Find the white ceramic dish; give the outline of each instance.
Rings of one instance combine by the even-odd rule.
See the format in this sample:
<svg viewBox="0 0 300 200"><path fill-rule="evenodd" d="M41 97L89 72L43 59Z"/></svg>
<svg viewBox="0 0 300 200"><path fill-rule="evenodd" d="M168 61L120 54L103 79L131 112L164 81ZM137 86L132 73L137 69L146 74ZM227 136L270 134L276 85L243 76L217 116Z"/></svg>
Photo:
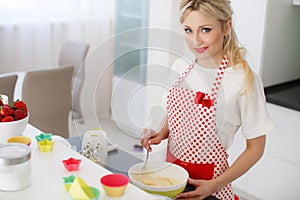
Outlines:
<svg viewBox="0 0 300 200"><path fill-rule="evenodd" d="M147 168L148 170L149 168L149 176L156 178L162 177L165 178L170 178L175 180L176 182L177 183L171 186L163 186L163 187L147 185L142 182L135 177L143 175L142 174L142 168L144 164L145 163L139 163L133 166L129 169L128 173L131 183L144 190L150 193L158 195L166 196L172 198L174 198L177 194L182 193L186 185L188 177L188 172L183 168L175 164L170 163L166 162L149 162ZM143 178L147 178L147 177L146 173Z"/></svg>
<svg viewBox="0 0 300 200"><path fill-rule="evenodd" d="M28 116L23 119L15 121L7 122L0 122L0 143L5 144L6 144L8 139L14 136L21 136L25 129L28 123L29 117L29 113Z"/></svg>

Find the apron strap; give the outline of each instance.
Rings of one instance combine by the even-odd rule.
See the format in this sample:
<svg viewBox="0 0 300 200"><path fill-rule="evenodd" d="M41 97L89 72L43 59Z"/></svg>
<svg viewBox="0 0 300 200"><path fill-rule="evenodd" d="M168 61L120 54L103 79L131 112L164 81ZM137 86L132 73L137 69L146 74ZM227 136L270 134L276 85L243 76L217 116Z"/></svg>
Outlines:
<svg viewBox="0 0 300 200"><path fill-rule="evenodd" d="M211 99L214 99L216 104L216 100L217 94L218 92L224 75L225 71L226 67L227 69L228 64L228 60L226 56L224 56L222 61L221 62L220 66L218 67L218 71L213 83L213 87L211 89Z"/></svg>
<svg viewBox="0 0 300 200"><path fill-rule="evenodd" d="M196 60L191 64L189 65L187 69L183 72L176 82L175 85L175 86L179 86L182 81L183 81L190 71L194 66L196 62Z"/></svg>

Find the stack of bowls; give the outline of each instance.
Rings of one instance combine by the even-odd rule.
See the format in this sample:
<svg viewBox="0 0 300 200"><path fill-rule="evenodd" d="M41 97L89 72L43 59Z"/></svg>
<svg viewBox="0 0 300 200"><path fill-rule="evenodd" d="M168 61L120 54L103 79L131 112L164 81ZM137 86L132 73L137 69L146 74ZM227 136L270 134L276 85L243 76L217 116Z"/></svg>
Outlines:
<svg viewBox="0 0 300 200"><path fill-rule="evenodd" d="M52 134L50 133L42 133L39 135L35 136L36 140L37 140L38 146L41 152L48 152L52 151L52 149L54 145L54 141L52 139Z"/></svg>

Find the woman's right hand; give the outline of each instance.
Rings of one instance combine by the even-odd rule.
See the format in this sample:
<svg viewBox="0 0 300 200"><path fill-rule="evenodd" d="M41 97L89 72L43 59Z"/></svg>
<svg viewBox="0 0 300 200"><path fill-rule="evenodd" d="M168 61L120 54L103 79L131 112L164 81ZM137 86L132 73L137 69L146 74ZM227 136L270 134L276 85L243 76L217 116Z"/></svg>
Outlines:
<svg viewBox="0 0 300 200"><path fill-rule="evenodd" d="M143 147L144 146L147 150L152 151L152 149L150 145L153 144L159 144L163 138L159 135L160 134L152 129L144 129L142 133L142 136L140 141Z"/></svg>

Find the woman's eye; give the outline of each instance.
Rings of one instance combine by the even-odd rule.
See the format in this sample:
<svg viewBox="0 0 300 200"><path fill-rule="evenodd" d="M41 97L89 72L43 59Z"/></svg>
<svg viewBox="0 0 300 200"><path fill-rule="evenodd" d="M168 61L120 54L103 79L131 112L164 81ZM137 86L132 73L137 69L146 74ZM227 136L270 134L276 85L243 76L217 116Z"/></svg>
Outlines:
<svg viewBox="0 0 300 200"><path fill-rule="evenodd" d="M202 28L201 31L205 33L212 31L211 30L211 28Z"/></svg>
<svg viewBox="0 0 300 200"><path fill-rule="evenodd" d="M187 28L183 30L187 33L191 33L193 31L191 29Z"/></svg>

